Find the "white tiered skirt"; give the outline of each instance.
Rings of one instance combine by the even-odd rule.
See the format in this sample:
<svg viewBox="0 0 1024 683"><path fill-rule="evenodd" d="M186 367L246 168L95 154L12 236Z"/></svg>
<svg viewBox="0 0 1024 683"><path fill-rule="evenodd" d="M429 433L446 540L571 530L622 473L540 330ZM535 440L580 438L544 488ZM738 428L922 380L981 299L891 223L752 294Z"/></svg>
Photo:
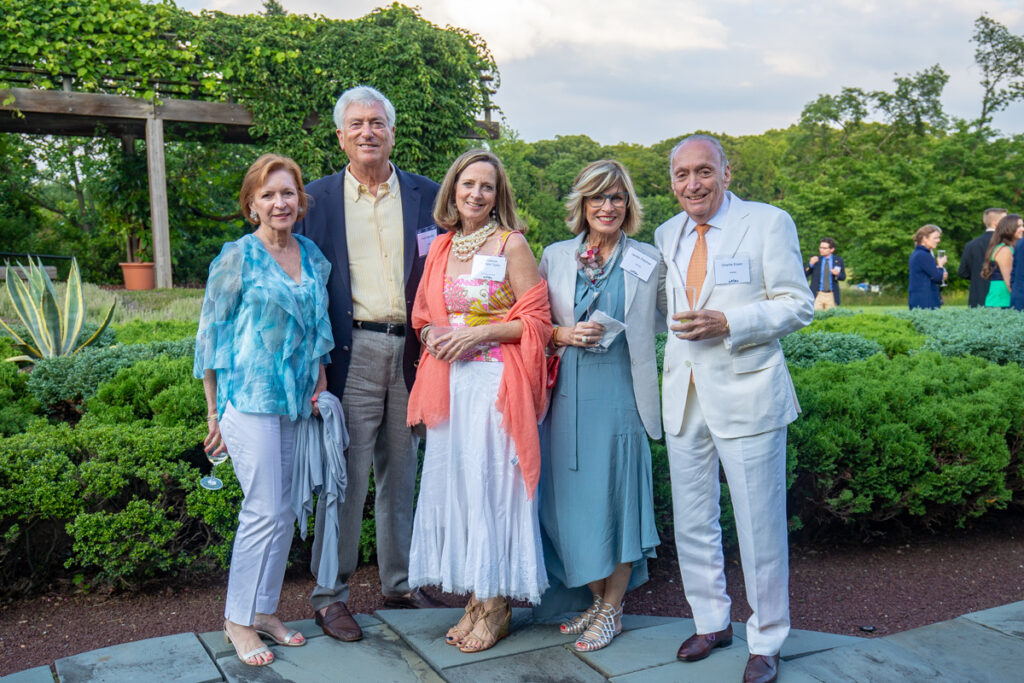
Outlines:
<svg viewBox="0 0 1024 683"><path fill-rule="evenodd" d="M452 362L450 372L450 420L428 431L410 554L409 578L410 586L439 585L447 592L460 593L472 592L479 600L502 596L538 603L548 584L544 565L537 504L539 496L529 500L513 442L501 427L501 415L494 406L503 369L501 362Z"/></svg>

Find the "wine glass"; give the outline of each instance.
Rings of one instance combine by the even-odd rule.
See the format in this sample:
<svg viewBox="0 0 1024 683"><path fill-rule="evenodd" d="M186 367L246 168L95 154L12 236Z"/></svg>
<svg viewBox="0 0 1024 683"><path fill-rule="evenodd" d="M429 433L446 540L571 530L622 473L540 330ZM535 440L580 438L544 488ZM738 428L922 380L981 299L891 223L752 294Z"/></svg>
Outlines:
<svg viewBox="0 0 1024 683"><path fill-rule="evenodd" d="M223 482L215 474L216 467L224 462L228 459L228 454L225 450L215 453L206 453L207 457L213 466L210 474L201 478L199 483L204 488L210 490L220 490L223 486Z"/></svg>
<svg viewBox="0 0 1024 683"><path fill-rule="evenodd" d="M940 250L936 250L935 257L936 255L936 261L945 257L946 257L946 250L938 249ZM945 279L941 282L940 287L947 287L947 282Z"/></svg>

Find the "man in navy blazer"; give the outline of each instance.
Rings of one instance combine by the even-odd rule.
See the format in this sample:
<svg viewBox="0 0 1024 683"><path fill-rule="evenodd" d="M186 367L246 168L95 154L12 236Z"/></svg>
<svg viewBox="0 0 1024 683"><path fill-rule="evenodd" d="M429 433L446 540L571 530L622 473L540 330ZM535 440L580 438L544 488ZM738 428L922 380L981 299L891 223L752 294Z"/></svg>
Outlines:
<svg viewBox="0 0 1024 683"><path fill-rule="evenodd" d="M987 208L983 214L983 223L986 229L981 235L967 242L964 248L958 269L959 277L970 280L968 303L969 307L983 307L989 288L989 280L981 276L981 271L984 265L986 253L993 233L998 222L1007 214L1007 210L1003 208Z"/></svg>
<svg viewBox="0 0 1024 683"><path fill-rule="evenodd" d="M840 305L840 294L838 282L846 279L845 265L842 257L835 254L836 245L834 239L826 237L819 241L819 256L812 256L803 272L810 277L810 288L814 298L814 310L827 310ZM824 267L825 273L821 272Z"/></svg>
<svg viewBox="0 0 1024 683"><path fill-rule="evenodd" d="M333 267L328 281L329 311L335 344L327 374L329 390L341 398L351 441L347 454L347 490L336 511L339 525L339 571L334 585L317 585L310 599L318 623L327 635L346 642L360 639L363 634L347 608L349 578L357 566L363 510L372 464L376 486L375 517L379 572L386 607L431 607L441 605L408 585L408 560L412 529L418 439L406 424L406 407L420 349L416 335L407 328L431 236L436 235L432 215L438 184L428 178L399 170L389 161L395 133L395 110L390 101L374 88L358 86L341 94L334 111L338 140L350 163L339 173L313 181L306 188L310 197L308 213L294 230L314 240ZM317 506L313 573L317 575L323 524L332 523L336 513Z"/></svg>

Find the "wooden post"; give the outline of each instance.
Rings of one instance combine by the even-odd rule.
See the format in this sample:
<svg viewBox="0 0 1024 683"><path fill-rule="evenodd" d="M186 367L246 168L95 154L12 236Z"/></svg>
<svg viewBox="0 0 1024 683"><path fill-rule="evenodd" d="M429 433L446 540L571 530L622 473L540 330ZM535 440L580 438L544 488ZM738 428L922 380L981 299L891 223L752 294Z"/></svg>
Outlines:
<svg viewBox="0 0 1024 683"><path fill-rule="evenodd" d="M152 115L146 119L146 136L147 160L151 208L152 240L155 264L156 284L158 288L172 288L172 280L169 235L169 224L164 147L163 122L161 118Z"/></svg>

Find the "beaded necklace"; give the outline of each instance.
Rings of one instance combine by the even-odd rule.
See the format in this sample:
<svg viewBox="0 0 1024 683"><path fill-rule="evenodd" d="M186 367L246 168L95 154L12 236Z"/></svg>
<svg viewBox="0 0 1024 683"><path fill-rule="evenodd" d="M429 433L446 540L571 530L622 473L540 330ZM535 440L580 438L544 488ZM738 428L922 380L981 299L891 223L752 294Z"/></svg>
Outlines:
<svg viewBox="0 0 1024 683"><path fill-rule="evenodd" d="M457 230L452 239L452 245L451 250L459 261L467 261L471 259L483 244L497 228L498 225L496 221L492 220L483 227L466 236L461 229Z"/></svg>
<svg viewBox="0 0 1024 683"><path fill-rule="evenodd" d="M576 256L578 264L578 269L582 269L585 275L593 285L608 277L616 260L623 241L621 232L618 241L606 260L601 261L599 254L599 247L588 247L587 239L583 239L580 243Z"/></svg>

